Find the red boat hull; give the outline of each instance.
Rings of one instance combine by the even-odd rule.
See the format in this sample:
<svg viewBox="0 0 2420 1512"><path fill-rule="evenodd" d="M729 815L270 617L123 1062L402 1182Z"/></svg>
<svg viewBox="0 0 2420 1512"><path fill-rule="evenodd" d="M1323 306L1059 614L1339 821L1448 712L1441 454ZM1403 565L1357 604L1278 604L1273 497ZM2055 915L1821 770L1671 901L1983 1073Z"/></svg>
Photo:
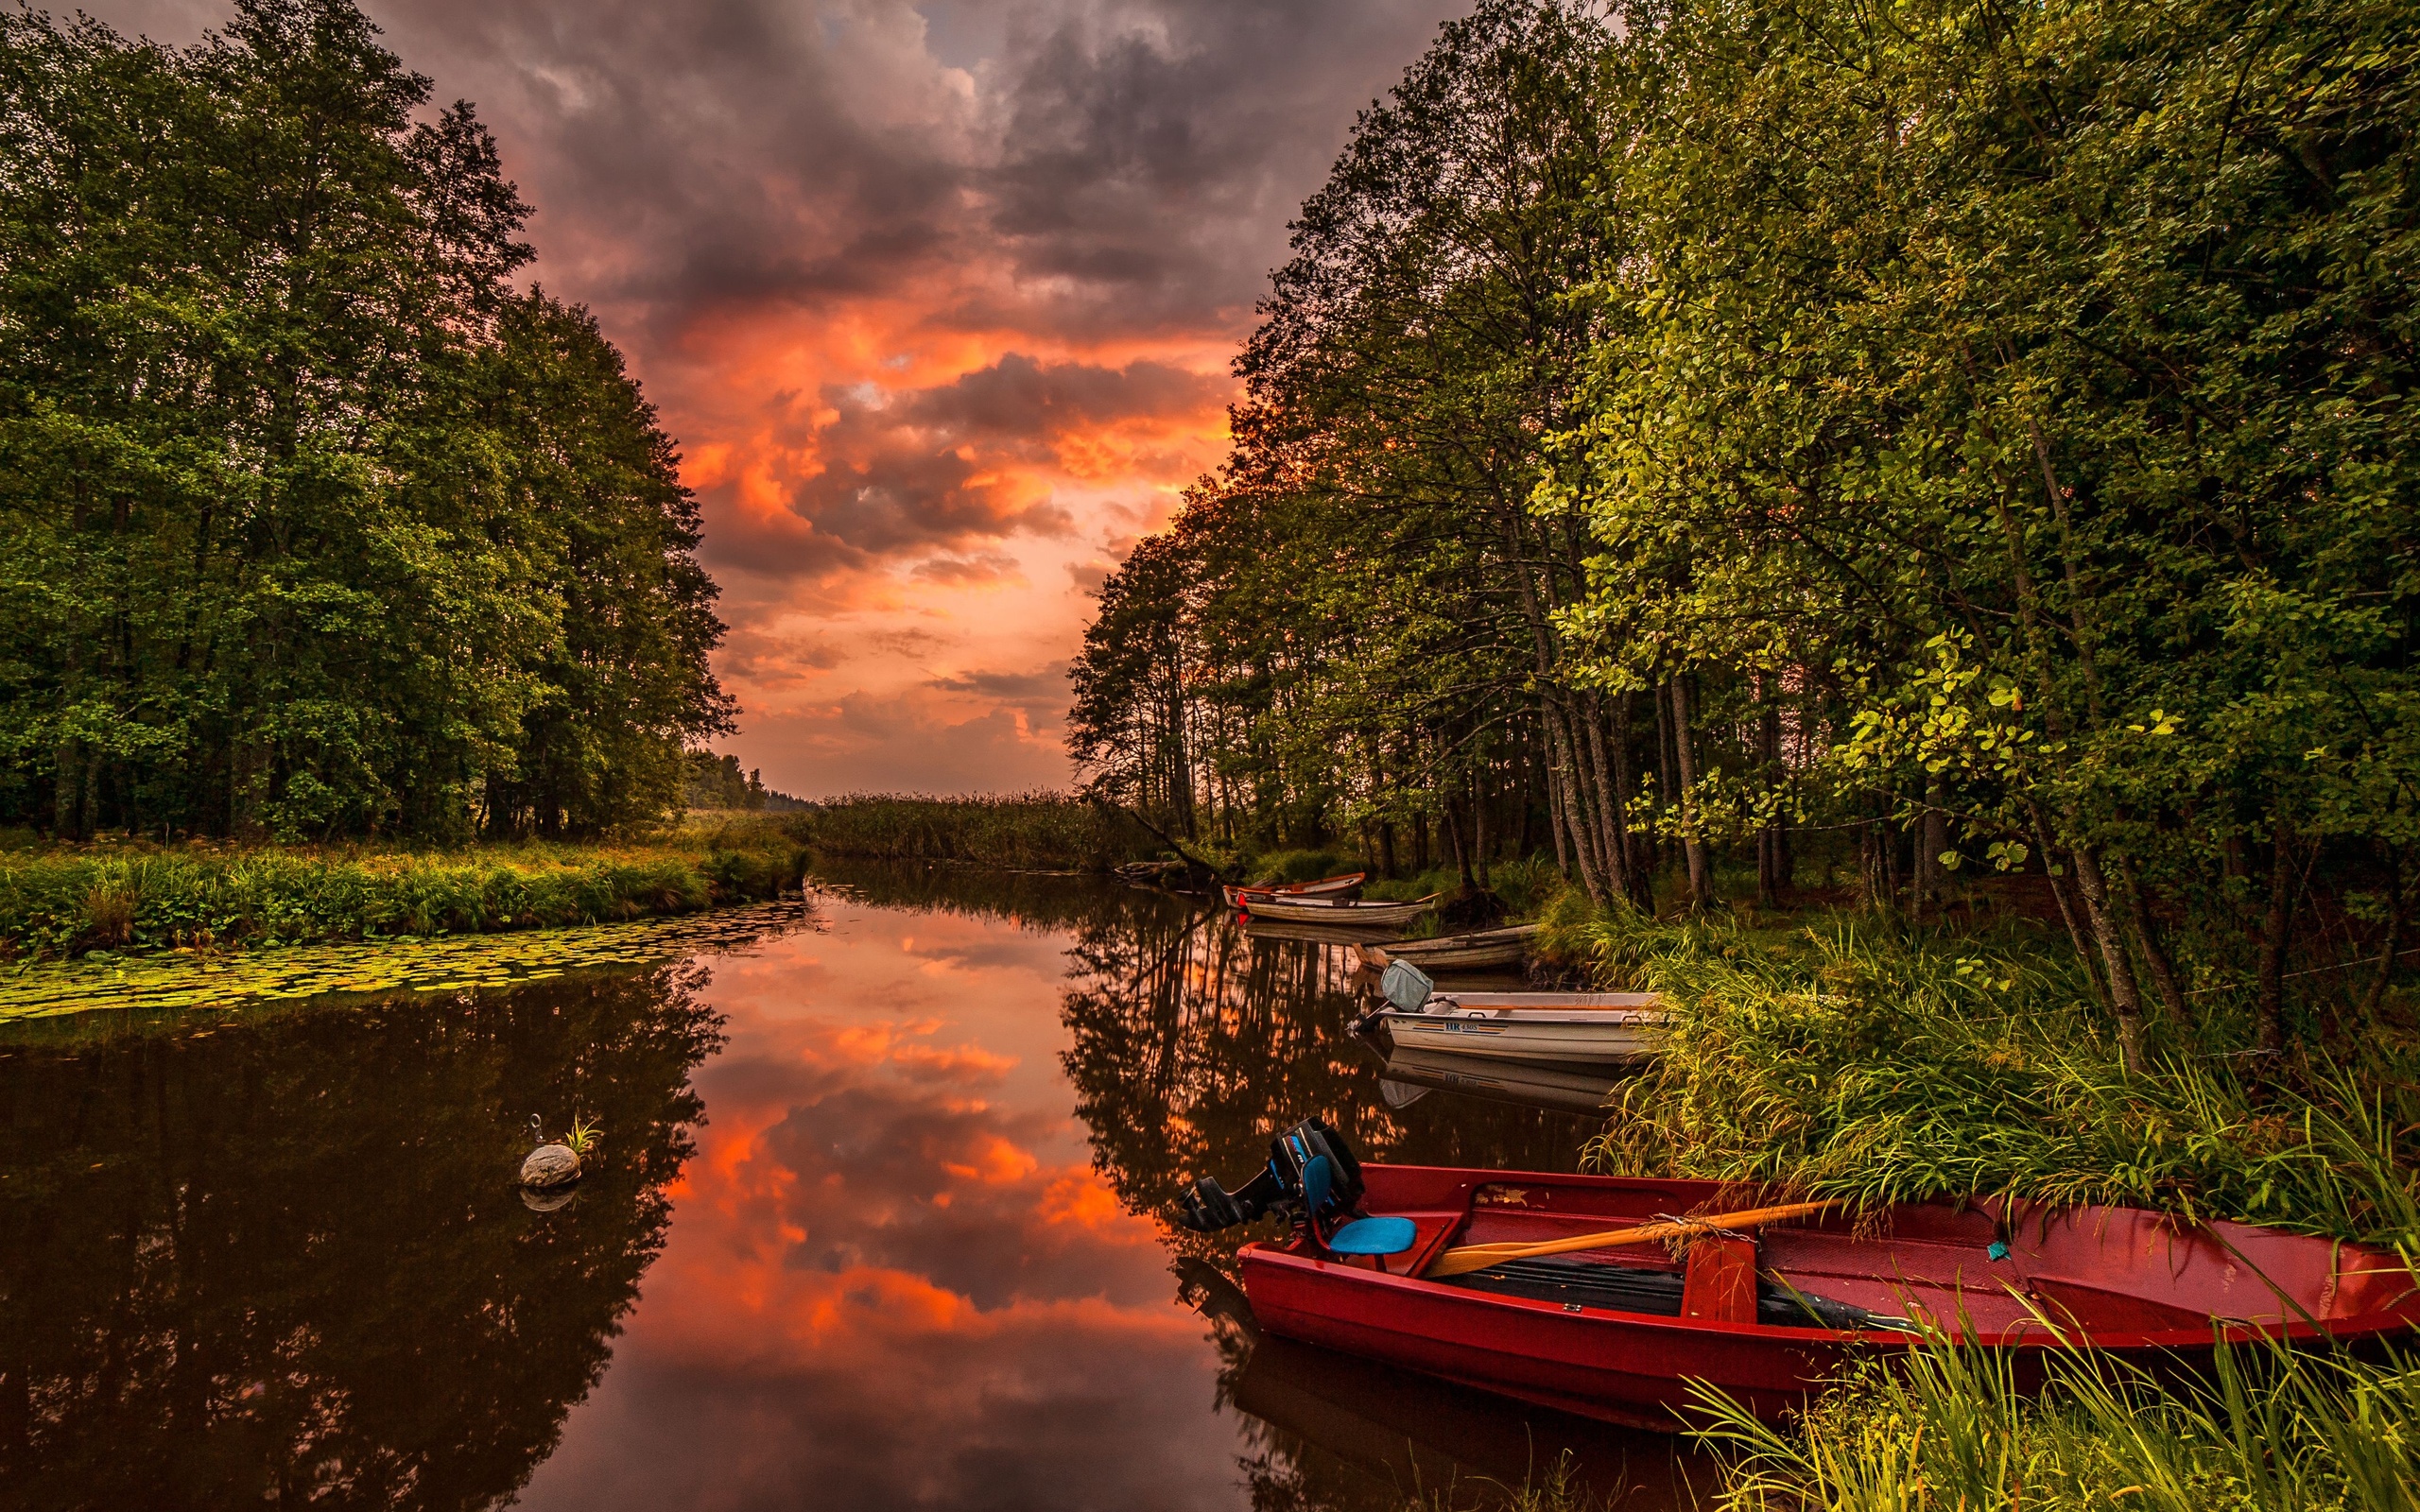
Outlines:
<svg viewBox="0 0 2420 1512"><path fill-rule="evenodd" d="M1509 1296L1420 1279L1416 1271L1448 1245L1547 1238L1671 1213L1750 1206L1740 1188L1703 1183L1367 1165L1367 1211L1411 1217L1422 1237L1395 1263L1322 1258L1263 1243L1241 1251L1243 1283L1261 1326L1270 1332L1529 1401L1619 1423L1672 1430L1693 1400L1692 1382L1717 1387L1767 1419L1800 1406L1853 1356L1904 1351L1912 1335L1659 1315ZM2013 1350L2020 1379L2038 1378L2045 1354L2063 1346L2043 1317L2113 1353L2169 1366L2211 1354L2216 1337L2371 1337L2411 1331L2420 1320L2411 1272L2392 1254L2241 1225L2184 1226L2162 1214L2118 1208L2048 1210L1926 1204L1893 1209L1886 1234L1860 1236L1846 1219L1766 1231L1756 1263L1805 1292L1893 1316L1927 1315L1978 1342ZM1648 1246L1647 1268L1677 1268L1657 1247ZM2011 1249L1996 1261L1988 1246L2004 1235Z"/></svg>

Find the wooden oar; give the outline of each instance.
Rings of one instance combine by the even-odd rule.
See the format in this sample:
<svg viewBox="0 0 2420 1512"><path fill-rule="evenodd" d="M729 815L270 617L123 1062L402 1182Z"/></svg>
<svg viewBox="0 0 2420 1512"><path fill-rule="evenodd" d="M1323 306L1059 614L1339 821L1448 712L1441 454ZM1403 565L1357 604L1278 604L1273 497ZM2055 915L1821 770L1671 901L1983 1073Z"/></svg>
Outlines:
<svg viewBox="0 0 2420 1512"><path fill-rule="evenodd" d="M1621 1246L1684 1236L1712 1228L1742 1229L1806 1216L1841 1205L1839 1198L1820 1201L1780 1205L1685 1219L1664 1221L1631 1228L1576 1235L1555 1240L1528 1243L1500 1243L1461 1246L1444 1251L1422 1273L1426 1279L1442 1279L1485 1268L1508 1261L1576 1251Z"/></svg>

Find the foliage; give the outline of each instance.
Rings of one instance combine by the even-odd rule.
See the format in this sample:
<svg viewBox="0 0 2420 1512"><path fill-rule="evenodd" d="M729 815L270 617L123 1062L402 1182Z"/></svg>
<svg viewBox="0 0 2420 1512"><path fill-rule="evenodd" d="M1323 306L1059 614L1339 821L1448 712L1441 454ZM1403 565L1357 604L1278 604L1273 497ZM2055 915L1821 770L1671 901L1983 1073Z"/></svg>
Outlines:
<svg viewBox="0 0 2420 1512"><path fill-rule="evenodd" d="M601 1148L602 1124L595 1120L575 1115L563 1138L563 1143L574 1155L585 1158Z"/></svg>
<svg viewBox="0 0 2420 1512"><path fill-rule="evenodd" d="M805 857L799 842L775 826L761 824L675 833L651 844L602 848L527 841L433 853L368 847L226 850L198 845L116 855L101 850L0 855L0 939L11 954L40 956L110 951L293 944L317 940L493 932L687 912L735 901L767 898L800 885Z"/></svg>
<svg viewBox="0 0 2420 1512"><path fill-rule="evenodd" d="M1148 857L1155 848L1150 834L1074 795L1041 791L1018 795L938 798L922 795L853 795L822 803L805 817L804 833L816 851L834 855L892 861L935 861L1032 869L1104 870L1120 862Z"/></svg>
<svg viewBox="0 0 2420 1512"><path fill-rule="evenodd" d="M728 728L730 708L704 662L723 631L697 560L698 512L653 412L588 313L507 281L532 254L516 237L527 214L471 106L429 110L429 80L405 70L351 0L239 0L228 29L181 49L24 10L0 16L0 817L82 840L104 829L299 840L358 834L586 833L659 815L678 801L685 745Z"/></svg>
<svg viewBox="0 0 2420 1512"><path fill-rule="evenodd" d="M2127 1073L2112 1037L2082 993L2078 963L2027 933L2003 939L1906 936L1848 918L1789 931L1703 921L1667 926L1616 918L1557 923L1557 945L1588 953L1605 982L1664 994L1677 1015L1658 1061L1618 1091L1610 1122L1587 1153L1597 1169L1756 1180L1873 1205L1950 1195L2012 1194L2048 1203L2110 1203L2157 1208L2393 1245L2420 1257L2420 1046L2386 1034L2370 1037L2362 1058L2343 1064L2296 1059L2254 1090L2216 1048L2243 1042L2244 1022L2159 1026L2147 1075Z"/></svg>
<svg viewBox="0 0 2420 1512"><path fill-rule="evenodd" d="M2105 1013L2132 1067L2197 989L2252 977L2256 1046L2285 1049L2291 961L2400 949L2420 819L2420 576L2411 573L2420 460L2411 394L2420 368L2420 23L2392 0L1869 1L1811 9L1763 0L1490 0L1454 24L1370 112L1311 201L1249 346L1233 455L1111 582L1078 669L1071 747L1096 785L1235 843L1316 845L1349 835L1389 875L1451 860L1468 887L1501 855L1547 849L1594 902L1670 901L1715 907L1719 866L1752 852L1759 907L1784 900L1802 848L1830 834L1853 845L1868 906L1936 913L1962 868L2029 873L2083 960L2074 986Z"/></svg>
<svg viewBox="0 0 2420 1512"><path fill-rule="evenodd" d="M792 812L809 807L804 801L765 787L759 770L741 771L737 756L727 754L717 757L708 750L688 751L682 801L684 808L694 811Z"/></svg>
<svg viewBox="0 0 2420 1512"><path fill-rule="evenodd" d="M2053 1352L2039 1397L2018 1389L2007 1356L1935 1336L1910 1353L1901 1369L1867 1368L1789 1428L1765 1425L1714 1392L1702 1400L1711 1419L1703 1435L1736 1453L1716 1505L1727 1512L1924 1512L2000 1506L2074 1512L2121 1505L2171 1512L2388 1512L2420 1503L2420 1362L2396 1352L2378 1362L2264 1344L2221 1348L2208 1378L2157 1381L2141 1369L2083 1348Z"/></svg>

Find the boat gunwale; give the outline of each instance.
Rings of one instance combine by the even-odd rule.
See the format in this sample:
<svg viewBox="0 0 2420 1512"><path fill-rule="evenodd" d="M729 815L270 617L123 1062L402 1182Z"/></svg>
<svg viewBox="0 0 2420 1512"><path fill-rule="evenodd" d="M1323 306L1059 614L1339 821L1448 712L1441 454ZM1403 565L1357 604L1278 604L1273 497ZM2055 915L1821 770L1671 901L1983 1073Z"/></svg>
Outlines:
<svg viewBox="0 0 2420 1512"><path fill-rule="evenodd" d="M1924 1342L1926 1335L1899 1330L1849 1330L1727 1322L1627 1311L1599 1305L1564 1303L1450 1285L1447 1281L1375 1270L1302 1253L1278 1242L1262 1240L1241 1246L1237 1263L1284 1264L1347 1285L1382 1285L1412 1296L1497 1306L1592 1323L1613 1322L1682 1336L1718 1335L1756 1342L1816 1342L1910 1349ZM2415 1319L2399 1312L2386 1311L2357 1314L2322 1326L2298 1317L2276 1325L2211 1316L2205 1326L2138 1333L2072 1330L2065 1339L2054 1327L2031 1318L2016 1329L1989 1332L1961 1331L1955 1341L1964 1346L2011 1349L2191 1350L2219 1343L2242 1344L2265 1337L2289 1342L2323 1339L2341 1343L2412 1330Z"/></svg>

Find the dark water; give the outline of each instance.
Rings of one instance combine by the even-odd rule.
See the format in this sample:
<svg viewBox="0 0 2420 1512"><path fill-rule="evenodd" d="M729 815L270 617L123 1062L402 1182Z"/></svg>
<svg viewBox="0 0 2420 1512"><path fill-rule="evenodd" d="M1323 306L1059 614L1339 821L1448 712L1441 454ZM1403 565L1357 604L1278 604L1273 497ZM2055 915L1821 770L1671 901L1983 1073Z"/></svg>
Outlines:
<svg viewBox="0 0 2420 1512"><path fill-rule="evenodd" d="M767 935L740 953L483 992L139 1022L99 1014L0 1033L0 1503L29 1508L409 1507L664 1508L1386 1508L1406 1490L1512 1480L1565 1452L1617 1507L1686 1504L1672 1442L1553 1416L1278 1340L1258 1339L1219 1266L1232 1248L1167 1230L1156 1214L1192 1174L1251 1172L1271 1128L1322 1112L1381 1160L1568 1170L1588 1126L1571 1116L1434 1093L1397 1112L1380 1100L1377 1063L1341 1032L1357 991L1341 952L1255 942L1171 898L1061 879L870 870L827 873L810 921L769 916ZM604 1154L568 1206L534 1212L509 1183L535 1112L556 1130L575 1109L603 1122Z"/></svg>

